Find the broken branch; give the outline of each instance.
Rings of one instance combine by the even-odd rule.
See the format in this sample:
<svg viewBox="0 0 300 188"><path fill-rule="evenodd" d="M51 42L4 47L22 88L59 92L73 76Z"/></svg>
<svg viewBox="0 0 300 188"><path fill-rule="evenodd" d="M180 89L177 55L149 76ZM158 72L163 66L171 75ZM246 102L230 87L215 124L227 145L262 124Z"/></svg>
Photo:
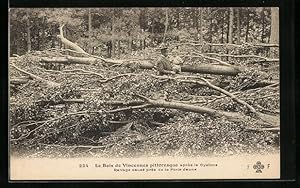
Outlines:
<svg viewBox="0 0 300 188"><path fill-rule="evenodd" d="M12 64L10 65L19 71L29 76L30 76L30 78L39 80L43 82L44 82L51 87L56 87L60 85L59 83L54 82L46 80L38 76L28 72Z"/></svg>

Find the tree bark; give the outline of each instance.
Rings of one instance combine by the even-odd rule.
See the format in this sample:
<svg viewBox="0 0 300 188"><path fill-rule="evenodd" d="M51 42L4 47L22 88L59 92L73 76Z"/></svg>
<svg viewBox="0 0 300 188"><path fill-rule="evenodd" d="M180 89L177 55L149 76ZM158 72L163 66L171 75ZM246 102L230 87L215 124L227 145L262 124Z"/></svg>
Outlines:
<svg viewBox="0 0 300 188"><path fill-rule="evenodd" d="M180 8L176 8L176 19L177 23L176 27L179 31L180 27L180 23L181 23L180 19L180 15L181 9Z"/></svg>
<svg viewBox="0 0 300 188"><path fill-rule="evenodd" d="M41 30L43 30L38 28L37 31L37 35L36 33L37 37L37 44L36 48L33 49L35 49L39 51L40 51L40 44L41 36L39 35L40 31Z"/></svg>
<svg viewBox="0 0 300 188"><path fill-rule="evenodd" d="M199 11L197 11L197 8L194 8L193 11L193 23L194 27L196 27L197 34L196 35L196 40L199 40L199 36L198 38L199 34Z"/></svg>
<svg viewBox="0 0 300 188"><path fill-rule="evenodd" d="M199 9L199 32L198 30L199 36L199 40L202 44L203 42L203 9L201 6Z"/></svg>
<svg viewBox="0 0 300 188"><path fill-rule="evenodd" d="M88 65L93 63L97 61L97 59L95 58L81 57L77 57L67 56L65 57L57 57L51 58L45 57L41 58L41 62L46 63L53 63L70 64L83 64Z"/></svg>
<svg viewBox="0 0 300 188"><path fill-rule="evenodd" d="M208 17L209 21L209 29L208 30L209 34L208 32L209 38L210 39L208 39L211 44L212 42L212 20L213 18L211 14L212 14L212 8L208 8L208 14L210 14L209 19Z"/></svg>
<svg viewBox="0 0 300 188"><path fill-rule="evenodd" d="M192 66L186 65L181 67L181 71L186 72L199 73L204 74L208 74L223 75L234 76L241 72L238 68L230 66L218 65L202 65Z"/></svg>
<svg viewBox="0 0 300 188"><path fill-rule="evenodd" d="M168 13L168 9L167 7L165 13L166 17L165 24L165 28L162 42L165 43L166 37L168 26L169 18Z"/></svg>
<svg viewBox="0 0 300 188"><path fill-rule="evenodd" d="M86 54L89 54L86 52L80 47L76 44L70 41L64 37L63 30L64 25L61 25L59 28L60 31L60 35L57 36L65 46L67 46L78 52Z"/></svg>
<svg viewBox="0 0 300 188"><path fill-rule="evenodd" d="M128 40L128 48L130 54L132 51L132 38L131 33L127 34L129 35Z"/></svg>
<svg viewBox="0 0 300 188"><path fill-rule="evenodd" d="M212 15L212 8L206 8L208 9L207 14L209 14L210 15L208 19L209 19L209 24L208 33L209 31L208 35L209 35L208 39L209 41L208 42L212 43L213 42L212 39L212 35L213 37L212 32L212 18L213 20L211 13ZM213 51L212 50L212 46L209 46L209 52Z"/></svg>
<svg viewBox="0 0 300 188"><path fill-rule="evenodd" d="M19 85L27 83L29 81L28 77L27 79L23 78L13 78L15 79L10 79L10 84Z"/></svg>
<svg viewBox="0 0 300 188"><path fill-rule="evenodd" d="M121 54L121 41L119 39L117 43L118 49L118 58L120 58Z"/></svg>
<svg viewBox="0 0 300 188"><path fill-rule="evenodd" d="M264 14L265 8L262 8L261 16L262 22L262 28L261 39L261 43L264 43L264 39L265 27L265 12Z"/></svg>
<svg viewBox="0 0 300 188"><path fill-rule="evenodd" d="M246 8L247 12L246 21L246 29L245 38L245 42L248 42L249 30L250 21L249 14L250 13L249 8Z"/></svg>
<svg viewBox="0 0 300 188"><path fill-rule="evenodd" d="M228 28L227 39L227 43L232 44L233 44L233 26L234 12L233 8L229 8L228 13ZM227 48L226 53L229 54L230 54L229 50ZM229 59L229 57L226 57L226 61L230 60Z"/></svg>
<svg viewBox="0 0 300 188"><path fill-rule="evenodd" d="M151 23L151 42L150 46L153 46L154 42L154 18L152 18Z"/></svg>
<svg viewBox="0 0 300 188"><path fill-rule="evenodd" d="M19 28L17 28L16 37L15 43L16 45L16 54L18 54L18 56L21 52L21 47L20 42L17 41L21 41L21 37L22 37L20 34Z"/></svg>
<svg viewBox="0 0 300 188"><path fill-rule="evenodd" d="M271 26L270 39L270 43L279 44L279 11L278 7L271 7ZM279 52L278 49L276 49L272 48L271 50L270 48L270 57L277 57L279 56Z"/></svg>
<svg viewBox="0 0 300 188"><path fill-rule="evenodd" d="M272 7L271 10L271 28L270 43L279 44L279 9L276 7Z"/></svg>
<svg viewBox="0 0 300 188"><path fill-rule="evenodd" d="M240 8L238 8L237 11L236 20L237 18L237 44L240 44L241 42L241 36L240 38L241 34L241 30L240 15Z"/></svg>
<svg viewBox="0 0 300 188"><path fill-rule="evenodd" d="M111 48L112 46L111 51L111 57L114 58L115 56L115 22L114 24L115 20L115 10L113 9L111 24L111 31L112 33L111 46L112 44Z"/></svg>
<svg viewBox="0 0 300 188"><path fill-rule="evenodd" d="M88 36L89 42L92 42L92 38L91 40L92 36L92 21L91 8L89 8L88 11ZM91 53L93 48L91 45L87 45L89 46L88 51L90 53Z"/></svg>
<svg viewBox="0 0 300 188"><path fill-rule="evenodd" d="M189 65L181 66L181 71L186 72L196 73L207 74L223 75L234 76L241 72L241 70L237 67L233 66L217 65L204 64L202 65L191 66ZM54 63L52 62L58 63L71 64L69 63L80 64L91 64L97 62L97 58L89 57L76 57L68 56L66 57L46 58L41 58L41 61L46 63L49 62ZM138 64L140 69L151 69L155 68L154 64L153 64L149 62L141 62ZM121 60L119 61L108 59L101 59L104 61L108 63L116 64L120 64L124 63Z"/></svg>
<svg viewBox="0 0 300 188"><path fill-rule="evenodd" d="M222 25L221 28L222 26L221 35L221 43L224 43L224 29L225 17L225 13L224 13L222 21Z"/></svg>
<svg viewBox="0 0 300 188"><path fill-rule="evenodd" d="M26 23L27 37L27 51L30 52L31 50L31 33L30 28L31 30L30 19L30 15L28 11L26 12L27 16Z"/></svg>
<svg viewBox="0 0 300 188"><path fill-rule="evenodd" d="M227 42L231 44L233 43L233 26L234 12L233 8L231 8L229 9L229 13L228 28L228 40Z"/></svg>
<svg viewBox="0 0 300 188"><path fill-rule="evenodd" d="M169 102L162 100L154 100L143 97L145 96L138 95L134 95L144 100L145 104L144 105L136 106L131 106L127 108L119 109L115 109L107 112L109 112L114 113L123 111L128 110L144 108L163 108L176 109L184 111L193 112L203 114L207 114L214 117L224 117L230 120L230 121L239 122L247 121L253 118L250 117L238 112L229 112L218 110L212 109L207 107L203 107L194 105L186 104L178 102ZM256 121L257 124L262 125L266 125L270 126L279 127L279 119L277 116L273 116L260 113L259 112L260 115Z"/></svg>

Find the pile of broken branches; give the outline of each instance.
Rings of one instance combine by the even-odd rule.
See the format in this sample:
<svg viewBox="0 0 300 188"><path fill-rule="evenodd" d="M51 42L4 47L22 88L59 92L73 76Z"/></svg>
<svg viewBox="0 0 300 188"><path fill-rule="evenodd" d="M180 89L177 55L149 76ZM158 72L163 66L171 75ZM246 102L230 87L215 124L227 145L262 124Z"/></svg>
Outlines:
<svg viewBox="0 0 300 188"><path fill-rule="evenodd" d="M75 44L61 36L62 41L74 50L54 49L41 52L34 52L20 56L10 58L10 85L11 89L10 108L11 144L16 154L46 156L100 156L173 155L225 155L237 153L269 152L277 150L279 145L279 85L276 77L272 78L269 73L256 67L248 68L234 62L229 63L209 57L208 60L219 62L211 64L200 62L195 66L195 62L186 62L182 67L182 74L167 76L158 76L153 62L148 58L136 60L116 60L90 55ZM208 55L199 55L204 59Z"/></svg>

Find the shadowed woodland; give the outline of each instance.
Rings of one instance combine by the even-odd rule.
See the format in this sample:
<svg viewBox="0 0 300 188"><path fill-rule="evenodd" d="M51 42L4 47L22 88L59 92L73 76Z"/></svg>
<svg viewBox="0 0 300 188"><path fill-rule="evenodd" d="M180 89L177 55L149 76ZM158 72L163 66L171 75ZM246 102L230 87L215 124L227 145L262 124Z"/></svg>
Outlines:
<svg viewBox="0 0 300 188"><path fill-rule="evenodd" d="M279 100L279 15L278 8L258 7L244 8L201 7L185 8L168 8L27 8L10 9L10 51L9 63L10 101L10 136L11 152L16 155L34 157L79 157L84 156L113 157L162 156L222 156L246 153L266 153L278 152L280 131ZM161 56L159 48L162 44L166 44L169 57L181 58L180 71L175 74L158 74L157 59Z"/></svg>

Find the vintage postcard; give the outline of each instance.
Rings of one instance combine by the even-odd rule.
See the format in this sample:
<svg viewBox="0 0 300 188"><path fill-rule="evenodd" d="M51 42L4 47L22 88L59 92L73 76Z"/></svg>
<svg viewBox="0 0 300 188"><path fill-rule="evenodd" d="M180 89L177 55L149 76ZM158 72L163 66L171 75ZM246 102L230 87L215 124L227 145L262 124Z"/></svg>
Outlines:
<svg viewBox="0 0 300 188"><path fill-rule="evenodd" d="M280 179L280 112L279 25L279 7L183 7L129 8L10 8L9 13L9 171L10 180L163 180L264 179Z"/></svg>

